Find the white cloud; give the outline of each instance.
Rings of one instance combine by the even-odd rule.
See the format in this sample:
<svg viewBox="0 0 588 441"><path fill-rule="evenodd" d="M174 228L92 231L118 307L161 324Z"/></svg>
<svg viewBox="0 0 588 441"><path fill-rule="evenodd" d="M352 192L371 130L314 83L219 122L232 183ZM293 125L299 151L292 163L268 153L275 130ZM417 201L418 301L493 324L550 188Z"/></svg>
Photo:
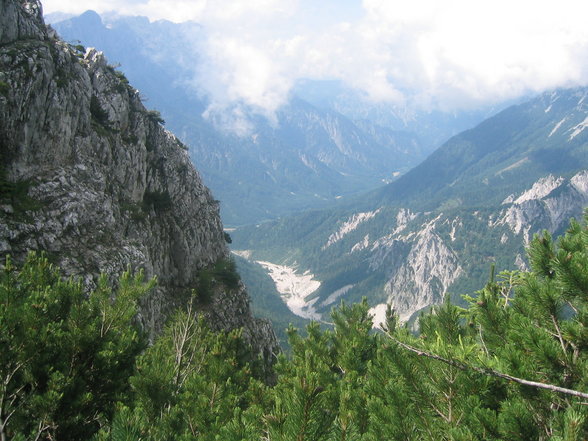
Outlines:
<svg viewBox="0 0 588 441"><path fill-rule="evenodd" d="M202 24L206 34L205 43L195 48L203 61L192 84L196 85L212 99L211 112L230 107L237 116L242 117L241 105L269 115L286 102L292 85L300 78L337 78L364 92L368 99L412 106L461 107L511 98L533 91L588 83L588 28L585 24L588 8L586 0L562 0L556 3L544 0L495 0L488 2L465 0L413 0L406 2L383 0L364 0L360 7L359 0L296 0L179 0L138 0L123 2L112 0L47 0L44 11L82 12L89 8L102 12L112 9L124 14L142 14L154 19L166 18L174 21L195 20Z"/></svg>
<svg viewBox="0 0 588 441"><path fill-rule="evenodd" d="M122 15L140 15L147 16L152 20L166 19L174 22L193 21L207 21L236 19L244 17L254 17L283 10L286 3L280 0L251 0L247 2L227 0L177 0L173 1L167 0L130 0L123 2L119 0L48 0L43 2L45 14L56 11L72 13L81 13L90 9L100 13L115 11Z"/></svg>

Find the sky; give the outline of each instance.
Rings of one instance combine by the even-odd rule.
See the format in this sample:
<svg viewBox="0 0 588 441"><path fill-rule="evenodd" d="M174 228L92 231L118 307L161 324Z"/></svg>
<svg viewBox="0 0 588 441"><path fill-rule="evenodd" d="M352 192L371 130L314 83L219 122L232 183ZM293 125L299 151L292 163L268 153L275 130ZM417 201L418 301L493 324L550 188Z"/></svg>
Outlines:
<svg viewBox="0 0 588 441"><path fill-rule="evenodd" d="M588 84L588 2L584 0L401 0L125 0L44 0L44 14L57 11L78 14L90 9L102 14L111 10L122 15L143 15L153 21L163 19L178 22L190 20L201 24L206 37L198 48L206 65L199 75L214 106L225 108L239 102L270 114L287 102L293 87L299 79L338 79L360 92L369 101L423 109L458 110L506 100L559 87L570 87Z"/></svg>

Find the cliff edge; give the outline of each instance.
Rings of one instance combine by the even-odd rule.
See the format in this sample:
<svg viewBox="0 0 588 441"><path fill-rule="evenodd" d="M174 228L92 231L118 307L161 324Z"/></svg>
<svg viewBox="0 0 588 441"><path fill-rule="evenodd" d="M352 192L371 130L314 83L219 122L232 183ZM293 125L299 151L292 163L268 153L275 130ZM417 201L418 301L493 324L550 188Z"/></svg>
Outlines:
<svg viewBox="0 0 588 441"><path fill-rule="evenodd" d="M175 308L184 305L195 288L199 309L207 315L212 326L221 329L243 328L245 339L267 359L278 347L269 323L252 317L247 294L239 281L227 283L222 273L231 271L228 248L219 215L219 207L192 164L184 145L163 127L159 113L144 108L139 92L129 85L124 75L108 64L101 52L65 43L43 21L41 4L36 1L0 0L0 254L22 259L29 250L44 250L69 275L78 276L91 286L102 271L114 278L127 267L144 269L147 276L158 276L158 288L142 303L140 320L152 334L159 332L167 315Z"/></svg>

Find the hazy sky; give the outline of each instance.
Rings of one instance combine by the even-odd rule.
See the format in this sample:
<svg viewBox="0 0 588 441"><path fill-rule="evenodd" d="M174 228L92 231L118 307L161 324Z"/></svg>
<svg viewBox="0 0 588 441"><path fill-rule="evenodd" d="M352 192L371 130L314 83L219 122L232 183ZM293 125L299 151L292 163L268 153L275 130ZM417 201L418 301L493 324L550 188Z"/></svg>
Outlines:
<svg viewBox="0 0 588 441"><path fill-rule="evenodd" d="M236 100L271 112L284 103L293 84L300 78L339 79L363 92L370 100L415 106L453 109L511 98L527 93L558 87L588 84L588 2L584 0L483 0L190 0L126 0L44 0L44 13L61 12L80 13L90 8L100 13L112 11L127 15L146 15L152 20L165 19L177 22L191 20L201 23L207 36L204 50L208 73L212 79L209 93L220 107Z"/></svg>

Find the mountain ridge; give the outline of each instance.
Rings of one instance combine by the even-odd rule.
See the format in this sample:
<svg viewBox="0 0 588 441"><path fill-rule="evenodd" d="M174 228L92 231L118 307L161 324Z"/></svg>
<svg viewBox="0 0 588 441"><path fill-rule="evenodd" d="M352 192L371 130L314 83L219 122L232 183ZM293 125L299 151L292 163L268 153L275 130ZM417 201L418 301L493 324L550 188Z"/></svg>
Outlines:
<svg viewBox="0 0 588 441"><path fill-rule="evenodd" d="M288 104L277 110L273 119L268 119L247 108L228 109L225 113L207 112L208 119L203 116L208 105L206 97L196 91L194 85L199 78L200 53L194 49L202 36L201 28L195 23L174 24L162 22L148 23L147 19L126 17L111 21L109 27L98 25L99 15L88 12L53 25L66 39L101 48L111 59L121 63L121 68L149 97L161 112L168 125L190 148L191 157L221 202L221 212L227 225L241 225L267 220L299 210L336 202L340 198L380 186L384 182L390 182L424 157L417 135L412 133L396 131L367 122L357 123L335 111L322 109L294 96ZM240 132L225 130L232 125L229 116L238 113ZM155 40L161 40L164 29L169 39L161 41L159 49L152 49Z"/></svg>
<svg viewBox="0 0 588 441"><path fill-rule="evenodd" d="M420 199L435 199L435 187L440 191L440 199L447 199L454 185L459 182L463 188L475 186L475 194L467 194L468 200L463 202L470 205L479 203L496 191L492 187L520 189L549 173L560 173L587 159L582 149L588 134L583 131L587 108L584 102L588 93L586 87L547 92L532 100L508 108L471 129L456 135L399 180L378 191L378 195L385 203L398 203L410 196L420 193ZM560 148L563 143L569 145L568 149ZM528 177L520 175L528 172Z"/></svg>

